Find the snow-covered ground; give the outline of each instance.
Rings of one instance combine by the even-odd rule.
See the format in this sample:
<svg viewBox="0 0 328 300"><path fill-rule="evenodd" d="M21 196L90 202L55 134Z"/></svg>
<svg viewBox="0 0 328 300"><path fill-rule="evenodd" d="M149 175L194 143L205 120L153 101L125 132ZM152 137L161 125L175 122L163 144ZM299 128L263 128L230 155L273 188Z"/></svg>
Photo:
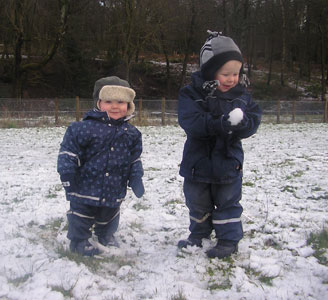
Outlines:
<svg viewBox="0 0 328 300"><path fill-rule="evenodd" d="M183 131L178 127L141 127L144 143L143 161L145 172L144 180L146 192L142 199L137 199L129 190L126 200L122 205L120 226L117 236L121 248L110 249L98 258L85 258L73 255L68 251L67 228L65 213L68 208L56 169L57 152L66 128L0 129L0 299L95 299L181 299L328 299L328 267L322 264L313 256L314 250L306 241L311 233L317 233L328 226L328 124L308 124L276 125L263 124L256 135L244 141L245 154L243 203L244 211L243 220L245 235L239 246L239 252L227 260L207 259L205 252L215 241L204 241L203 249L191 248L183 252L176 248L177 241L188 236L188 212L185 206L182 188L182 178L177 174L185 138Z"/></svg>

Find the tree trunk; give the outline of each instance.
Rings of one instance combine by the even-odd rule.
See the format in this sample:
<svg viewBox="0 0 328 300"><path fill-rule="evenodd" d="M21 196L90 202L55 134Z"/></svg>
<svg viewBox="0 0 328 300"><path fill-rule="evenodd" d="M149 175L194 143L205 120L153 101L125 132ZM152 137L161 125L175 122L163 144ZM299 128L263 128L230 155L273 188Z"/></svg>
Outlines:
<svg viewBox="0 0 328 300"><path fill-rule="evenodd" d="M22 55L22 49L25 40L24 33L23 19L26 15L26 12L24 10L24 1L15 1L14 14L14 18L12 21L14 26L15 34L15 42L14 47L15 51L14 58L14 64L13 68L14 72L13 77L13 97L21 98L24 84L23 77L28 71L33 70L40 70L52 59L55 54L66 31L67 19L69 11L69 4L70 0L59 0L60 8L60 23L57 29L56 37L51 47L49 52L44 56L40 62L36 63L31 63L23 64Z"/></svg>
<svg viewBox="0 0 328 300"><path fill-rule="evenodd" d="M324 44L325 39L324 32L319 22L318 27L320 35L320 52L321 60L320 58L321 80L321 100L324 101L325 101L326 88L325 73L325 63L326 59L325 50L325 42Z"/></svg>
<svg viewBox="0 0 328 300"><path fill-rule="evenodd" d="M166 84L167 93L170 97L171 91L171 80L170 63L169 56L166 44L165 43L164 35L162 31L160 31L160 39L162 50L164 54L166 63L166 80L167 86Z"/></svg>
<svg viewBox="0 0 328 300"><path fill-rule="evenodd" d="M272 39L271 41L271 47L270 51L269 64L269 68L267 81L267 85L269 86L271 82L272 67L273 59L273 55L274 43Z"/></svg>
<svg viewBox="0 0 328 300"><path fill-rule="evenodd" d="M284 75L285 71L286 59L286 20L285 9L284 5L283 0L280 0L280 5L282 16L282 44L281 63L281 73L280 77L281 85L284 86L285 84Z"/></svg>
<svg viewBox="0 0 328 300"><path fill-rule="evenodd" d="M13 21L15 37L14 47L14 51L13 80L13 96L21 99L22 91L22 72L21 68L22 60L22 49L24 41L23 36L23 1L16 1L15 4L13 17L14 17Z"/></svg>
<svg viewBox="0 0 328 300"><path fill-rule="evenodd" d="M195 0L191 0L191 19L188 33L187 38L186 45L184 53L183 69L182 70L180 82L179 86L180 88L184 85L186 76L187 64L189 60L191 46L193 39L195 29L196 19L196 15Z"/></svg>

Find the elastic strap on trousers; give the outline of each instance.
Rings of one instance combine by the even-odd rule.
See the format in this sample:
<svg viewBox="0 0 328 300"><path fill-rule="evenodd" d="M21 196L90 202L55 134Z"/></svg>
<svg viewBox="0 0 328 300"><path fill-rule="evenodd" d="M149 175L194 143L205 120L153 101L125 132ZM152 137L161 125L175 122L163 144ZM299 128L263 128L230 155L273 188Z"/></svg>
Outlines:
<svg viewBox="0 0 328 300"><path fill-rule="evenodd" d="M199 219L196 218L190 215L190 219L196 222L197 223L201 223L205 222L208 218L209 217L211 216L211 213L208 213L204 215L203 218Z"/></svg>
<svg viewBox="0 0 328 300"><path fill-rule="evenodd" d="M212 220L212 223L215 224L221 225L223 224L234 223L241 222L241 218L230 218L232 219L218 220Z"/></svg>
<svg viewBox="0 0 328 300"><path fill-rule="evenodd" d="M67 215L71 215L70 214L78 216L84 218L91 219L95 219L95 217L93 216L89 216L81 214L82 213L75 212L71 210L70 209L67 213Z"/></svg>
<svg viewBox="0 0 328 300"><path fill-rule="evenodd" d="M120 214L120 210L116 211L118 212L108 221L106 222L98 222L96 221L97 224L102 225L106 225L110 223Z"/></svg>

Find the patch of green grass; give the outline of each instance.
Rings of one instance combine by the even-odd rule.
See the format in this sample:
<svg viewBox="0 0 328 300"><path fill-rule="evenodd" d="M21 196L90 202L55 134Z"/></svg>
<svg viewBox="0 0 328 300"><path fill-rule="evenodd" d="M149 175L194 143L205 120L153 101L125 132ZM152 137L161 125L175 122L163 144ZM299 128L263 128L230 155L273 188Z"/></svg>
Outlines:
<svg viewBox="0 0 328 300"><path fill-rule="evenodd" d="M8 279L8 283L12 284L17 287L22 284L26 282L31 276L32 278L32 273L28 273L22 276L11 279Z"/></svg>
<svg viewBox="0 0 328 300"><path fill-rule="evenodd" d="M315 251L314 255L318 260L320 264L328 266L328 257L327 253L328 245L328 231L327 229L323 229L323 230L317 233L311 233L308 239L307 240L307 244L312 246L312 247Z"/></svg>
<svg viewBox="0 0 328 300"><path fill-rule="evenodd" d="M168 200L165 204L164 202L164 206L174 205L179 204L184 204L184 201L181 199L171 199L173 200Z"/></svg>
<svg viewBox="0 0 328 300"><path fill-rule="evenodd" d="M8 119L9 120L4 120L0 122L0 128L4 128L11 129L19 128L19 127L18 123L12 120Z"/></svg>
<svg viewBox="0 0 328 300"><path fill-rule="evenodd" d="M152 167L145 169L145 171L161 171L161 169Z"/></svg>
<svg viewBox="0 0 328 300"><path fill-rule="evenodd" d="M294 160L292 159L285 159L285 160L277 164L278 167L285 167L294 166L295 164Z"/></svg>
<svg viewBox="0 0 328 300"><path fill-rule="evenodd" d="M68 298L72 298L73 296L73 288L69 289L70 290L65 290L64 287L60 286L51 286L51 288L53 291L61 293L66 299L66 297Z"/></svg>
<svg viewBox="0 0 328 300"><path fill-rule="evenodd" d="M263 275L259 277L259 281L264 284L270 286L272 286L273 285L272 280L276 277L263 276Z"/></svg>
<svg viewBox="0 0 328 300"><path fill-rule="evenodd" d="M48 193L50 194L46 195L46 198L50 199L57 198L57 194L51 193L52 194Z"/></svg>
<svg viewBox="0 0 328 300"><path fill-rule="evenodd" d="M286 180L290 180L294 178L298 178L304 175L304 171L298 170L300 171L296 171L292 173L293 174L287 176L286 179Z"/></svg>
<svg viewBox="0 0 328 300"><path fill-rule="evenodd" d="M284 186L281 190L283 192L287 192L294 193L295 191L295 187L288 185Z"/></svg>
<svg viewBox="0 0 328 300"><path fill-rule="evenodd" d="M177 294L170 297L170 300L187 300L186 296L184 295L182 290L180 288Z"/></svg>
<svg viewBox="0 0 328 300"><path fill-rule="evenodd" d="M263 284L270 286L274 285L273 284L272 282L276 277L262 275L260 271L256 271L256 270L250 267L246 267L248 268L245 268L245 273L249 278L250 276L251 281L253 281L257 279Z"/></svg>
<svg viewBox="0 0 328 300"><path fill-rule="evenodd" d="M231 282L230 282L229 278L227 278L220 283L212 282L214 283L209 283L208 288L210 291L217 290L227 290L231 288L232 286Z"/></svg>
<svg viewBox="0 0 328 300"><path fill-rule="evenodd" d="M89 257L80 255L76 253L72 252L68 249L66 249L62 246L61 245L57 247L57 252L60 258L66 258L77 263L79 265L83 264L84 265L90 270L88 271L95 273L101 270L103 270L103 264L107 262L107 263L111 262L111 258L107 257Z"/></svg>
<svg viewBox="0 0 328 300"><path fill-rule="evenodd" d="M131 222L129 225L130 227L131 228L137 231L142 231L143 225L144 224L140 223L133 221L135 222Z"/></svg>
<svg viewBox="0 0 328 300"><path fill-rule="evenodd" d="M228 257L221 260L217 263L216 261L212 259L210 260L212 264L206 268L206 272L210 277L208 284L208 288L210 291L217 290L226 290L231 288L232 286L232 282L231 284L230 277L232 276L234 267L234 262L232 258Z"/></svg>
<svg viewBox="0 0 328 300"><path fill-rule="evenodd" d="M136 211L143 210L147 210L151 207L150 206L143 204L140 202L139 202L135 204L134 203L133 207Z"/></svg>
<svg viewBox="0 0 328 300"><path fill-rule="evenodd" d="M252 182L245 182L244 181L243 186L253 187L256 185Z"/></svg>

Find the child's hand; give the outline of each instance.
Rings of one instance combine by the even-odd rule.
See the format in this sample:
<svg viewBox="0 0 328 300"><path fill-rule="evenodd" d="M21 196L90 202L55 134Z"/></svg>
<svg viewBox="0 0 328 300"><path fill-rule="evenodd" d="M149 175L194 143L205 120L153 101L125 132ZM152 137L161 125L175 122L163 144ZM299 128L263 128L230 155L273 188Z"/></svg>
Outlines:
<svg viewBox="0 0 328 300"><path fill-rule="evenodd" d="M136 177L138 178L131 178L129 181L129 185L132 189L137 198L141 198L145 192L143 182L141 177Z"/></svg>
<svg viewBox="0 0 328 300"><path fill-rule="evenodd" d="M77 186L75 178L75 174L64 174L60 176L60 178L62 182L63 187L64 187L66 192L68 193L77 191Z"/></svg>

